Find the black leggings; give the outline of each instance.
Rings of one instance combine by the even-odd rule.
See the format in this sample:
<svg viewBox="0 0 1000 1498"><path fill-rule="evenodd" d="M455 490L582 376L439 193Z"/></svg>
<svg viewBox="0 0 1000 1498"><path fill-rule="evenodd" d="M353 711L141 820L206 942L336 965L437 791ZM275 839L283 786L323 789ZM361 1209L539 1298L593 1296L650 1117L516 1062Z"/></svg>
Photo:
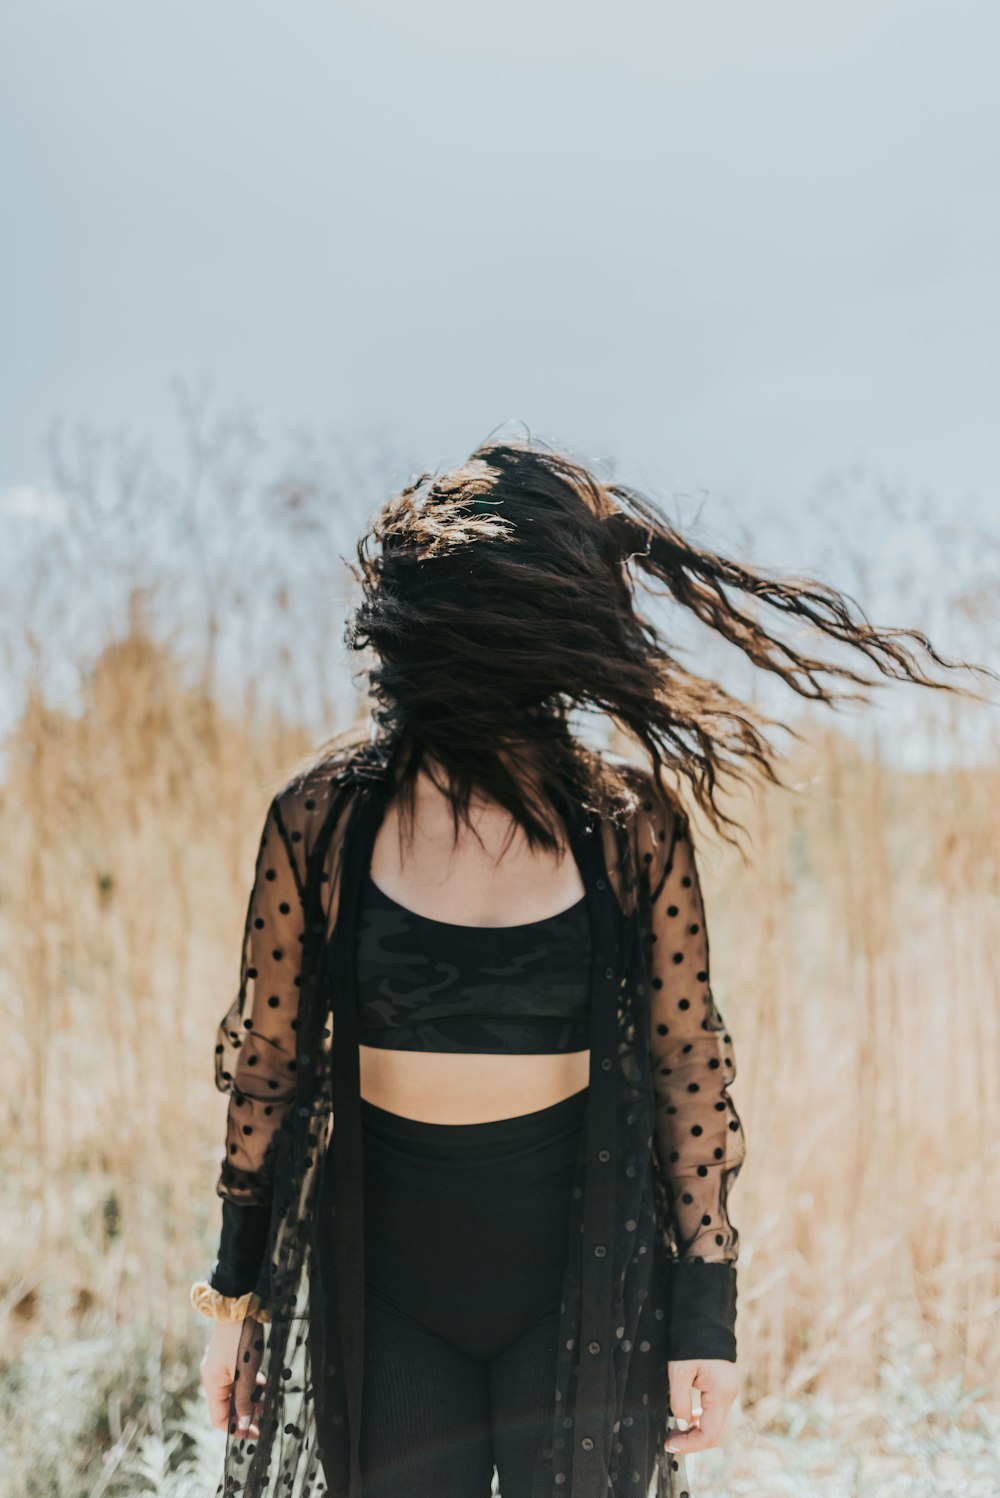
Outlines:
<svg viewBox="0 0 1000 1498"><path fill-rule="evenodd" d="M534 1465L552 1431L559 1317L575 1166L588 1093L585 1089L550 1108L498 1121L468 1125L431 1124L395 1115L362 1100L365 1184L366 1324L360 1455L366 1498L489 1498L495 1464L503 1498L530 1498Z"/></svg>

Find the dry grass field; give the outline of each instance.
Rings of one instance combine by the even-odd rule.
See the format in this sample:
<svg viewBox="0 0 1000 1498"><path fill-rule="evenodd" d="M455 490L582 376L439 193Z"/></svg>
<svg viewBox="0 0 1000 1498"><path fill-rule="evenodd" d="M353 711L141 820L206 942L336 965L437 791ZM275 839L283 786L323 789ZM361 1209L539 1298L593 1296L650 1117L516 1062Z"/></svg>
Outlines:
<svg viewBox="0 0 1000 1498"><path fill-rule="evenodd" d="M770 790L736 808L750 831L751 865L703 834L702 870L712 937L713 988L734 1035L739 1072L732 1092L747 1129L749 1156L730 1203L741 1236L740 1361L744 1384L724 1448L688 1460L697 1496L1000 1495L1000 753L978 769L901 773L827 723L783 767L795 793ZM6 742L7 771L0 792L0 1004L2 1011L0 1490L5 1498L101 1498L214 1493L223 1437L209 1428L196 1373L207 1325L187 1306L188 1284L209 1267L219 1220L214 1184L222 1147L224 1102L212 1085L214 1028L233 994L249 876L267 795L315 738L294 717L222 705L146 627L138 590L126 625L87 670L77 712L53 706L36 690ZM971 706L955 710L956 741Z"/></svg>

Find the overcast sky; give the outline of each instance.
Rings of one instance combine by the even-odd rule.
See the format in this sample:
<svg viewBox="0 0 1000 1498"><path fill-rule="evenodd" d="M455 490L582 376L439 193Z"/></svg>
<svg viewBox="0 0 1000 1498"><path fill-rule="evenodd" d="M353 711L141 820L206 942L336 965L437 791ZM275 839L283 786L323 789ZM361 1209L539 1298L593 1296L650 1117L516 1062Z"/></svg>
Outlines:
<svg viewBox="0 0 1000 1498"><path fill-rule="evenodd" d="M267 420L387 426L431 462L460 454L500 421L521 417L539 431L655 468L673 483L778 485L788 495L831 468L859 458L972 503L996 499L1000 378L1000 8L988 0L686 3L507 0L503 6L363 0L355 5L174 0L170 6L38 0L4 8L2 60L3 356L0 378L0 484L25 484L45 477L38 435L55 412L104 424L164 421L169 377L209 375L223 397L246 400Z"/></svg>
<svg viewBox="0 0 1000 1498"><path fill-rule="evenodd" d="M833 473L870 472L944 513L989 526L996 515L1000 393L1000 8L991 0L845 0L804 6L799 1L507 0L505 4L198 0L151 7L110 0L34 0L4 7L0 45L0 192L4 273L0 280L0 512L23 518L50 481L40 438L53 417L151 433L167 452L175 425L170 380L207 381L222 404L243 403L273 435L296 425L355 434L378 429L424 468L459 458L499 425L515 419L582 456L609 457L631 481L701 496L744 520L815 524Z"/></svg>

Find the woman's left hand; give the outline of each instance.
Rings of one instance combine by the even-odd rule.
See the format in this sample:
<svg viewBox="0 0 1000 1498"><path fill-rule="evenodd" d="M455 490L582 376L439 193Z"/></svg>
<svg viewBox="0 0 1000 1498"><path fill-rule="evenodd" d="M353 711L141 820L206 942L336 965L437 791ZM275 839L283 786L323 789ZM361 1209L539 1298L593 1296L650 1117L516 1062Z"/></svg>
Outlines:
<svg viewBox="0 0 1000 1498"><path fill-rule="evenodd" d="M670 1410L677 1421L683 1420L691 1428L671 1430L665 1445L666 1450L684 1455L718 1446L723 1439L730 1411L739 1390L739 1379L734 1362L720 1359L694 1359L668 1363ZM692 1392L696 1387L701 1393L701 1411L697 1423L693 1423Z"/></svg>

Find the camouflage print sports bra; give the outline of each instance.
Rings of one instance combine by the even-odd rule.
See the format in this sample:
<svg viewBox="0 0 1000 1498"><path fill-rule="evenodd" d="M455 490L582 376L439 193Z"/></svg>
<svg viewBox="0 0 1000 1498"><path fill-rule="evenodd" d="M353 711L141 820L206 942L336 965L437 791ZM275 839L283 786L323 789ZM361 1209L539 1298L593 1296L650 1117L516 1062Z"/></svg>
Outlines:
<svg viewBox="0 0 1000 1498"><path fill-rule="evenodd" d="M360 1044L383 1048L435 1052L552 1053L588 1050L590 1043L590 921L585 894L573 906L542 920L514 926L478 927L443 922L419 915L387 896L369 876L365 883L359 921L357 968Z"/></svg>

